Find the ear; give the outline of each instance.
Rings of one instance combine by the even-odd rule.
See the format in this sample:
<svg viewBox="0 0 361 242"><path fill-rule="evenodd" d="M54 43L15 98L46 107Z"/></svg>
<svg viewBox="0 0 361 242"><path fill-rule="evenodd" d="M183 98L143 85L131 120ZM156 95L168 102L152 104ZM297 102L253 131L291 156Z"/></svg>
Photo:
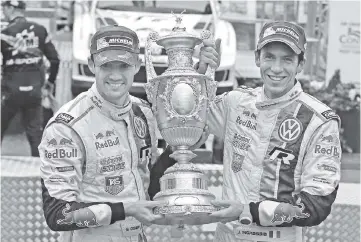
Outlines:
<svg viewBox="0 0 361 242"><path fill-rule="evenodd" d="M90 55L88 58L88 66L90 70L94 75L95 73L95 65L93 60Z"/></svg>
<svg viewBox="0 0 361 242"><path fill-rule="evenodd" d="M260 67L260 51L255 50L254 55L255 53L255 63L257 67Z"/></svg>
<svg viewBox="0 0 361 242"><path fill-rule="evenodd" d="M300 62L297 67L297 73L301 73L303 70L305 62L305 59L304 59L301 61Z"/></svg>
<svg viewBox="0 0 361 242"><path fill-rule="evenodd" d="M140 58L139 59L139 55L138 54L137 61L137 62L135 66L135 74L139 72L141 65L142 62Z"/></svg>

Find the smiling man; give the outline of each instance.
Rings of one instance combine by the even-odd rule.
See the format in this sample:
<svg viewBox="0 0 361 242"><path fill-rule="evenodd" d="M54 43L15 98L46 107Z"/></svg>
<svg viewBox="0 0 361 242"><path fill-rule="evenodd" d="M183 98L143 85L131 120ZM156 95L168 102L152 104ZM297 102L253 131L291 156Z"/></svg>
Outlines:
<svg viewBox="0 0 361 242"><path fill-rule="evenodd" d="M42 162L41 169L44 214L48 225L53 231L62 231L60 241L72 242L113 241L121 242L130 241L142 242L146 240L142 224L148 225L164 216L153 214L153 207L164 205L164 202L148 201L149 168L157 158L156 122L148 102L129 95L129 90L132 85L134 76L139 70L141 62L139 56L139 39L135 32L122 26L106 26L98 30L92 38L88 66L95 75L96 81L90 89L63 106L47 124L39 149L40 157ZM198 72L205 74L204 66L210 65L216 69L217 65L218 55L214 47L209 45L202 48Z"/></svg>
<svg viewBox="0 0 361 242"><path fill-rule="evenodd" d="M303 28L290 22L273 22L263 25L255 54L255 61L260 70L264 86L254 89L243 87L217 97L212 104L207 118L210 132L224 139L224 163L222 200L212 203L224 208L209 215L219 222L215 237L216 242L259 241L298 242L303 241L303 227L314 226L324 221L329 214L336 195L340 178L340 168L341 150L339 138L339 117L328 107L313 97L303 92L300 84L295 76L302 71L305 62L306 38ZM250 218L249 225L240 224L244 218Z"/></svg>

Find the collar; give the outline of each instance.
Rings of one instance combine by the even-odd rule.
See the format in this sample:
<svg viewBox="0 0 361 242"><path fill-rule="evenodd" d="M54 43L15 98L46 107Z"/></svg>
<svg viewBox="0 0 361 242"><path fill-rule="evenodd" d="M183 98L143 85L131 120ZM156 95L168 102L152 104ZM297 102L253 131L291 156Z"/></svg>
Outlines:
<svg viewBox="0 0 361 242"><path fill-rule="evenodd" d="M270 99L266 97L263 85L261 96L261 100L257 101L255 106L259 109L270 109L278 107L278 108L287 105L294 100L299 97L299 96L303 91L303 90L300 83L296 80L296 83L292 89L284 95L278 98L274 99Z"/></svg>
<svg viewBox="0 0 361 242"><path fill-rule="evenodd" d="M89 90L91 103L92 102L100 111L100 112L114 120L124 120L128 115L132 105L132 103L128 94L128 101L126 105L122 106L115 105L104 99L99 93L96 87L95 82Z"/></svg>

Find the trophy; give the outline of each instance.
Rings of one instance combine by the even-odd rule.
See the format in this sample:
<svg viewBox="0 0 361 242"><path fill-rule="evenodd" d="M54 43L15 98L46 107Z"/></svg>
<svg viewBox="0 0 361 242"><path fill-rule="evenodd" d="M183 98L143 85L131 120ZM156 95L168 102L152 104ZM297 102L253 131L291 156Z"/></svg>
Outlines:
<svg viewBox="0 0 361 242"><path fill-rule="evenodd" d="M170 156L178 162L166 170L160 181L161 191L154 196L154 200L169 202L166 206L155 208L154 213L159 214L165 214L166 224L186 224L191 225L211 223L208 213L219 210L209 202L216 197L208 190L208 179L200 169L190 162L196 155L189 148L198 142L205 128L207 111L211 101L215 98L217 86L214 77L215 70L209 66L205 75L197 73L193 66L193 61L192 57L195 46L201 44L203 39L208 39L214 43L210 31L203 31L199 38L195 35L188 33L182 25L182 15L176 17L176 25L168 35L162 37L156 32L149 33L145 49L145 63L147 75L147 83L145 87L148 99L152 104L152 109L157 121L161 135L169 145L173 147L174 152ZM154 43L164 47L168 56L168 69L162 74L157 76L152 63L151 49Z"/></svg>

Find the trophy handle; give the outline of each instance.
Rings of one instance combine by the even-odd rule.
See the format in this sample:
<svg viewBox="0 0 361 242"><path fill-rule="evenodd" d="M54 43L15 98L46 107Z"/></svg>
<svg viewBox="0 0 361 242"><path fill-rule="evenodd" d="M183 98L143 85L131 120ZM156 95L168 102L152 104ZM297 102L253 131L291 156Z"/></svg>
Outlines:
<svg viewBox="0 0 361 242"><path fill-rule="evenodd" d="M151 57L151 47L152 43L159 39L159 35L157 32L153 31L148 35L146 44L145 49L145 64L147 76L148 81L157 77L157 75L154 68Z"/></svg>
<svg viewBox="0 0 361 242"><path fill-rule="evenodd" d="M213 37L210 31L208 30L203 30L201 33L200 37L203 41L205 40L209 41L213 44L215 44L214 38ZM208 67L206 71L205 75L209 77L213 80L214 80L215 76L215 68L213 68L209 66Z"/></svg>

